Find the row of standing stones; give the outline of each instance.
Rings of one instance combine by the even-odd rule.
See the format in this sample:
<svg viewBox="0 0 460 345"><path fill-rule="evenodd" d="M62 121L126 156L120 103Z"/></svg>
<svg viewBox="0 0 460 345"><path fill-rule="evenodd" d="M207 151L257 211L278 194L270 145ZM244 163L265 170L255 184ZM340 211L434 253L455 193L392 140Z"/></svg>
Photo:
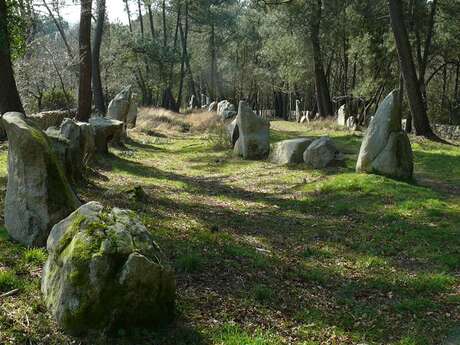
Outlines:
<svg viewBox="0 0 460 345"><path fill-rule="evenodd" d="M41 288L47 306L63 329L71 334L79 335L93 330L114 329L121 327L149 327L172 320L174 316L175 282L173 270L165 263L161 250L134 212L117 208L107 209L95 201L81 206L71 184L81 177L85 165L89 163L96 152L105 153L109 142L119 144L126 136L126 129L134 124L127 115L132 109L131 88L126 88L110 103L108 117L93 117L88 124L66 119L59 128L50 128L45 132L21 113L8 113L3 116L2 124L9 138L8 183L5 207L5 224L12 238L27 246L46 246L49 256L43 271ZM228 101L210 103L208 110L216 111L223 120L235 153L245 159L264 159L268 157L275 163L284 164L305 162L316 169L343 163L343 155L330 138L298 138L279 142L270 147L269 134L270 123L255 114L245 101L240 102L238 110ZM397 178L410 178L413 172L412 153L407 135L402 131L399 119L398 96L395 90L382 103L369 127L362 144L357 165L357 172L378 173Z"/></svg>
<svg viewBox="0 0 460 345"><path fill-rule="evenodd" d="M82 206L72 186L83 178L84 171L96 153L107 153L109 143L120 146L126 137L126 129L135 126L137 109L129 86L115 97L109 105L107 117L92 117L88 123L77 122L69 118L65 119L59 127L50 127L45 132L32 116L28 118L19 113L7 113L0 120L9 140L7 193L5 203L5 226L13 239L28 247L40 247L46 245L49 255L43 270L41 288L47 306L63 330L72 335L79 335L98 330L113 330L132 327L148 327L170 321L174 318L175 280L173 271L165 262L161 251L149 232L134 212L117 208L107 209L99 203L93 201Z"/></svg>
<svg viewBox="0 0 460 345"><path fill-rule="evenodd" d="M235 154L241 156L245 159L263 159L268 157L272 162L279 164L295 164L304 163L316 169L320 169L344 164L344 156L332 139L326 136L321 138L305 137L286 140L277 142L270 148L269 131L269 123L255 114L245 101L241 101L237 112L232 104L225 100L217 104L217 114L224 121ZM357 172L380 174L397 179L408 180L413 177L413 155L411 146L408 136L402 129L401 124L397 89L388 95L379 107L366 132L362 143L356 167ZM210 108L216 106L211 103Z"/></svg>

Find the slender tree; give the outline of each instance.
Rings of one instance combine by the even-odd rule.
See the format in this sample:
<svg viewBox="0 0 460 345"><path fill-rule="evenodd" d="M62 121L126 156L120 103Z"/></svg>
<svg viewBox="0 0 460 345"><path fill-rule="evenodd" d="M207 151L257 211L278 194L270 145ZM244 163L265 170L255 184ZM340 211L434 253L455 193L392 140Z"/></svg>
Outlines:
<svg viewBox="0 0 460 345"><path fill-rule="evenodd" d="M5 0L0 0L0 115L10 111L24 112L23 108L17 88L12 66L10 49L8 27L7 23L8 19L7 7Z"/></svg>
<svg viewBox="0 0 460 345"><path fill-rule="evenodd" d="M77 116L78 120L86 122L89 120L91 113L92 98L91 81L92 72L91 39L91 22L92 0L81 0L81 15L80 20L79 43L79 53L80 75L78 99L78 112Z"/></svg>
<svg viewBox="0 0 460 345"><path fill-rule="evenodd" d="M102 84L100 68L100 52L104 30L104 25L106 13L106 0L97 0L97 14L96 25L93 43L92 54L92 79L94 98L95 105L96 111L102 114L105 114L106 108Z"/></svg>
<svg viewBox="0 0 460 345"><path fill-rule="evenodd" d="M401 71L405 82L408 99L411 110L416 135L429 137L433 136L423 99L419 81L417 76L410 43L405 25L402 4L400 0L389 0L389 5L391 24L395 39L398 53Z"/></svg>

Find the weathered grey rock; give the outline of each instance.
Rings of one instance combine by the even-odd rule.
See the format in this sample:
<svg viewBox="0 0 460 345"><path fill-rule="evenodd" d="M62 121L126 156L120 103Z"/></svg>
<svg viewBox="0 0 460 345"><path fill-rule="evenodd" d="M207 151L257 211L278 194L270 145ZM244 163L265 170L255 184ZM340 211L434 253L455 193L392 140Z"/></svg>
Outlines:
<svg viewBox="0 0 460 345"><path fill-rule="evenodd" d="M189 109L192 110L195 108L196 104L195 95L192 95L189 102Z"/></svg>
<svg viewBox="0 0 460 345"><path fill-rule="evenodd" d="M94 130L94 136L95 140L96 152L101 153L108 153L108 145L114 138L118 138L122 135L124 123L123 122L109 118L97 117L92 117L89 121ZM116 141L115 144L119 144Z"/></svg>
<svg viewBox="0 0 460 345"><path fill-rule="evenodd" d="M278 142L274 144L270 154L270 160L275 163L280 164L296 164L304 162L303 158L303 154L305 151L314 140L311 138L297 138L295 139L291 139Z"/></svg>
<svg viewBox="0 0 460 345"><path fill-rule="evenodd" d="M231 119L226 121L224 124L226 128L229 138L230 144L233 149L239 137L239 131L237 123L237 119L236 118L232 120Z"/></svg>
<svg viewBox="0 0 460 345"><path fill-rule="evenodd" d="M235 154L241 156L245 159L262 159L267 157L270 149L269 142L269 132L270 124L266 121L255 114L245 101L240 101L236 124L237 123L239 134L238 140L235 144L234 151Z"/></svg>
<svg viewBox="0 0 460 345"><path fill-rule="evenodd" d="M66 175L70 181L76 183L83 178L85 170L95 153L95 145L94 132L92 127L89 123L77 122L67 118L63 122L60 128L54 127L47 128L46 134L50 138L54 148L58 155L65 169Z"/></svg>
<svg viewBox="0 0 460 345"><path fill-rule="evenodd" d="M174 316L175 282L173 272L163 262L161 251L146 228L132 211L117 209L106 211L98 202L91 202L81 207L64 220L54 226L48 239L47 246L49 256L43 270L41 289L47 306L61 327L67 332L74 335L84 334L92 330L109 330L121 327L125 329L147 327L171 321Z"/></svg>
<svg viewBox="0 0 460 345"><path fill-rule="evenodd" d="M92 125L88 123L84 122L75 122L80 128L81 135L80 136L80 147L82 154L82 160L84 166L88 166L94 157L96 152L95 135L95 131Z"/></svg>
<svg viewBox="0 0 460 345"><path fill-rule="evenodd" d="M211 102L208 108L208 111L211 112L216 111L217 109L217 105L218 105L217 101L212 101L214 102Z"/></svg>
<svg viewBox="0 0 460 345"><path fill-rule="evenodd" d="M347 118L346 123L346 127L351 130L353 130L353 131L357 129L357 122L355 117L353 116L351 116Z"/></svg>
<svg viewBox="0 0 460 345"><path fill-rule="evenodd" d="M361 146L356 168L357 172L377 173L396 178L408 179L412 177L413 169L412 149L406 133L402 131L398 95L398 91L395 90L388 95L379 107L367 130Z"/></svg>
<svg viewBox="0 0 460 345"><path fill-rule="evenodd" d="M380 174L401 179L410 179L413 174L413 155L409 139L406 133L401 131L402 132L392 132L388 139L387 144L383 150L371 164L372 171L378 172Z"/></svg>
<svg viewBox="0 0 460 345"><path fill-rule="evenodd" d="M315 140L308 146L303 155L304 162L308 165L316 169L322 169L327 167L339 165L343 163L344 159L343 155L337 148L335 144L331 138L327 137L322 137Z"/></svg>
<svg viewBox="0 0 460 345"><path fill-rule="evenodd" d="M109 104L107 113L107 117L120 121L125 122L127 121L127 117L131 101L132 92L131 91L131 86L128 86L119 93L116 96Z"/></svg>
<svg viewBox="0 0 460 345"><path fill-rule="evenodd" d="M219 102L217 108L217 115L225 120L225 119L229 119L234 117L238 114L237 113L235 109L235 106L228 101L226 100L222 100L224 101Z"/></svg>
<svg viewBox="0 0 460 345"><path fill-rule="evenodd" d="M131 129L135 127L136 125L138 113L138 105L134 98L132 97L128 111L127 118L127 128Z"/></svg>
<svg viewBox="0 0 460 345"><path fill-rule="evenodd" d="M120 144L123 142L126 137L126 132L128 124L128 114L131 106L132 90L131 92L132 87L128 86L119 93L110 103L108 107L107 116L109 118L123 122L123 127L122 131L121 136L115 136L112 140Z"/></svg>
<svg viewBox="0 0 460 345"><path fill-rule="evenodd" d="M2 118L2 123L7 133L9 140L8 169L8 180L5 204L5 225L11 237L24 245L31 247L43 246L53 225L68 215L79 206L79 201L71 188L61 164L47 136L31 121L26 119L24 115L19 113L7 113Z"/></svg>
<svg viewBox="0 0 460 345"><path fill-rule="evenodd" d="M346 111L346 106L345 104L341 106L338 111L338 117L337 119L338 125L342 126L346 126L347 124L347 119L348 117Z"/></svg>

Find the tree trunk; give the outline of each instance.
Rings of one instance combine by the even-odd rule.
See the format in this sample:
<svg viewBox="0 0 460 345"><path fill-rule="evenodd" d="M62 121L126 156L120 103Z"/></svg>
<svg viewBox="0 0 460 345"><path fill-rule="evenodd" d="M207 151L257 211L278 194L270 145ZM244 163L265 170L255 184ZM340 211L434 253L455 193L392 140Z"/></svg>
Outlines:
<svg viewBox="0 0 460 345"><path fill-rule="evenodd" d="M400 0L389 0L389 5L391 24L395 39L400 62L400 66L404 79L408 98L413 118L416 136L417 135L432 137L433 134L428 118L415 68L412 52L407 32L405 26L402 5Z"/></svg>
<svg viewBox="0 0 460 345"><path fill-rule="evenodd" d="M77 118L79 121L86 122L89 120L91 113L92 98L91 81L92 70L91 55L91 20L92 0L82 0L81 3L80 31L79 30L80 64L80 75L78 99L78 109Z"/></svg>
<svg viewBox="0 0 460 345"><path fill-rule="evenodd" d="M96 111L102 114L106 114L106 109L105 102L102 85L100 67L100 51L104 29L105 13L106 0L97 0L97 18L94 39L92 53L92 76L94 99Z"/></svg>
<svg viewBox="0 0 460 345"><path fill-rule="evenodd" d="M9 41L9 37L7 25L7 10L5 0L0 0L0 74L1 78L0 85L0 116L7 112L14 111L24 113L24 111L17 88L14 76L11 59Z"/></svg>
<svg viewBox="0 0 460 345"><path fill-rule="evenodd" d="M133 31L132 26L131 16L130 11L128 0L123 0L125 3L126 10L127 12L129 27L130 32L132 32Z"/></svg>
<svg viewBox="0 0 460 345"><path fill-rule="evenodd" d="M316 12L312 21L310 36L313 50L314 68L316 92L316 97L319 115L325 117L333 115L332 103L330 96L329 89L324 69L322 58L320 38L320 27L322 11L322 0L317 0L317 5Z"/></svg>

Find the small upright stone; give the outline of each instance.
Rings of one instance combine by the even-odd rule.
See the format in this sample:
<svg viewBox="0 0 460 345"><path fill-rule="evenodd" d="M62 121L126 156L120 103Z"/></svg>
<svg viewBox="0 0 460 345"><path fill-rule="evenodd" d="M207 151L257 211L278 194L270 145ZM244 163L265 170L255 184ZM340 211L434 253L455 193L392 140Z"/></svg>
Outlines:
<svg viewBox="0 0 460 345"><path fill-rule="evenodd" d="M296 107L295 114L296 122L300 123L302 117L302 113L300 109L300 104L301 104L300 100L296 100Z"/></svg>
<svg viewBox="0 0 460 345"><path fill-rule="evenodd" d="M338 117L337 119L338 125L342 126L346 126L347 122L347 115L346 110L346 106L345 104L341 106L338 111Z"/></svg>
<svg viewBox="0 0 460 345"><path fill-rule="evenodd" d="M9 141L8 168L8 180L5 204L5 225L11 237L22 244L31 247L37 247L44 246L52 226L67 216L79 206L79 201L71 188L63 168L46 134L32 122L26 119L22 113L7 113L2 118L2 123L7 133Z"/></svg>
<svg viewBox="0 0 460 345"><path fill-rule="evenodd" d="M162 253L149 232L133 211L119 209L105 210L98 202L90 202L77 210L68 217L53 227L47 242L49 256L43 270L41 288L46 305L57 320L58 325L71 335L80 335L93 331L109 331L121 328L148 328L169 322L174 318L175 290L175 280L173 272L164 262Z"/></svg>
<svg viewBox="0 0 460 345"><path fill-rule="evenodd" d="M245 159L265 159L268 155L270 150L269 141L269 133L270 123L261 118L256 115L245 101L240 101L237 119L237 123L239 134L238 140L235 144L234 151L235 154L241 156Z"/></svg>
<svg viewBox="0 0 460 345"><path fill-rule="evenodd" d="M214 102L211 102L208 108L208 112L212 112L217 110L217 105L218 105L217 101L212 101Z"/></svg>
<svg viewBox="0 0 460 345"><path fill-rule="evenodd" d="M388 95L379 107L367 130L361 146L356 168L357 172L375 173L399 179L410 179L413 175L413 154L409 139L406 133L402 130L401 125L398 90L395 90Z"/></svg>

